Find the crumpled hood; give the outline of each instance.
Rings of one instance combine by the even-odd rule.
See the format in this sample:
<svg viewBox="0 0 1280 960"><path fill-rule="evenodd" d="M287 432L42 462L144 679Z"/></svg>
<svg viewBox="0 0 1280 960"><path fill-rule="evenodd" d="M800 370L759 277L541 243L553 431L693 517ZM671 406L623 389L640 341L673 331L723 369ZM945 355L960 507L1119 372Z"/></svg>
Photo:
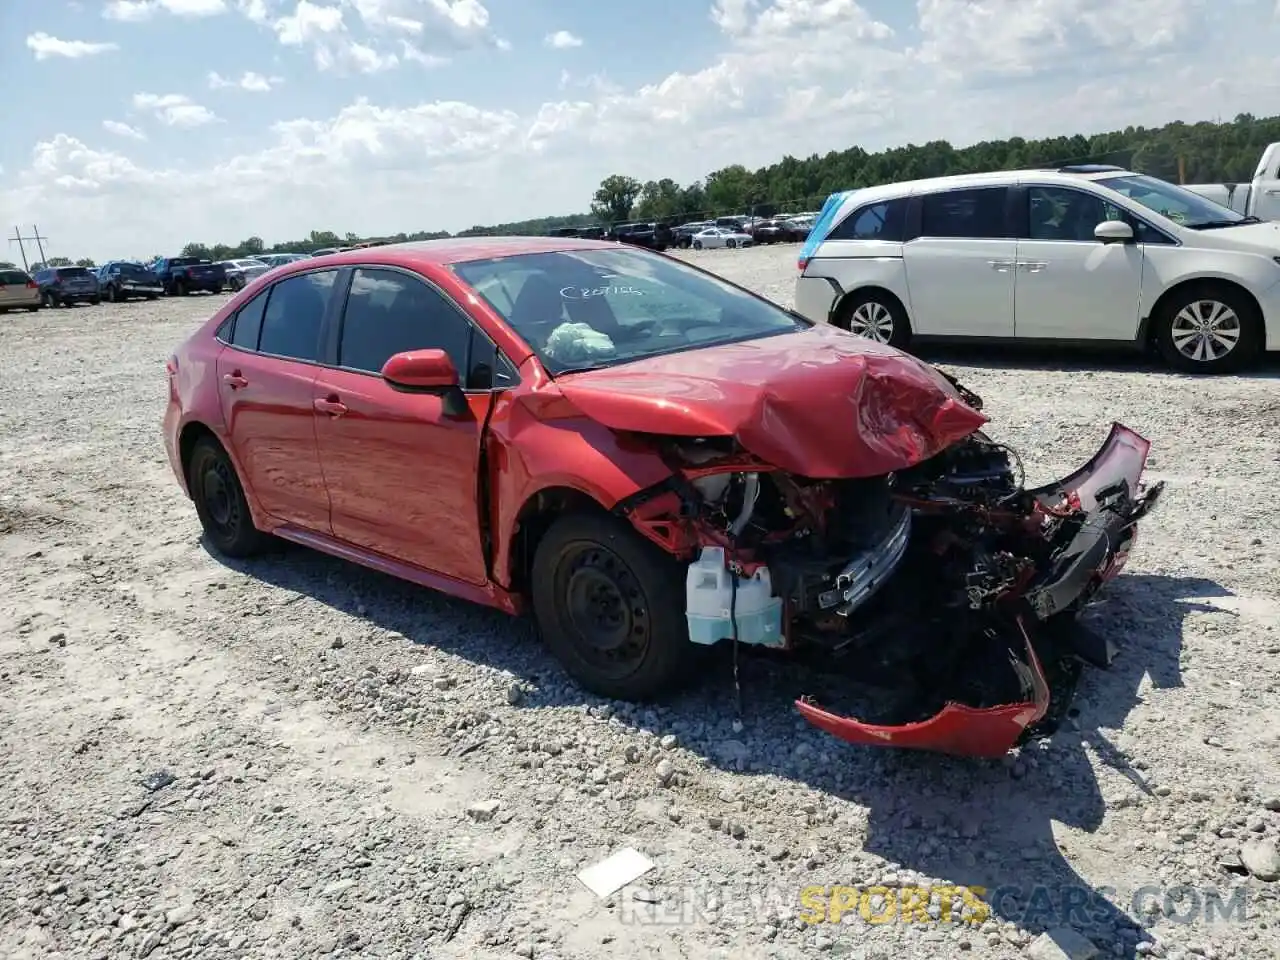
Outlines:
<svg viewBox="0 0 1280 960"><path fill-rule="evenodd" d="M966 404L951 383L932 367L897 350L822 324L804 331L645 359L610 368L568 375L555 380L564 397L583 414L612 429L662 435L697 437L733 436L745 450L784 471L820 479L871 477L903 469L929 458L985 424L988 418Z"/></svg>

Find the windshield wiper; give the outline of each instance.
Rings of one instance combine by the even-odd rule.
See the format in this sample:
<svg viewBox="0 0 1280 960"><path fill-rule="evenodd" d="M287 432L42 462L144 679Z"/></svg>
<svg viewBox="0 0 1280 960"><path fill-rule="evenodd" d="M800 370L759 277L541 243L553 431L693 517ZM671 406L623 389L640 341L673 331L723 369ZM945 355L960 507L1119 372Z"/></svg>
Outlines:
<svg viewBox="0 0 1280 960"><path fill-rule="evenodd" d="M1186 225L1191 228L1199 230L1208 229L1216 229L1263 222L1260 218L1250 215L1237 220L1232 220L1222 219L1205 221L1200 223Z"/></svg>
<svg viewBox="0 0 1280 960"><path fill-rule="evenodd" d="M561 369L554 372L555 377L584 372L589 372L604 369L611 364L589 364Z"/></svg>

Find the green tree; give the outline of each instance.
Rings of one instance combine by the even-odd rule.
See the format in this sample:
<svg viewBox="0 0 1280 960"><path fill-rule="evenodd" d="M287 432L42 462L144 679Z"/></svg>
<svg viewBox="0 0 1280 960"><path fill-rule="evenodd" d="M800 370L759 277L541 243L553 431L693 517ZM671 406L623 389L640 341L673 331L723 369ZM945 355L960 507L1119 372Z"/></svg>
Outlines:
<svg viewBox="0 0 1280 960"><path fill-rule="evenodd" d="M592 212L601 219L609 223L616 223L628 220L631 215L631 211L642 191L642 184L633 177L616 174L604 179L593 195Z"/></svg>
<svg viewBox="0 0 1280 960"><path fill-rule="evenodd" d="M52 257L48 259L47 264L48 267L57 267L72 266L73 264L69 258L60 256L58 257Z"/></svg>
<svg viewBox="0 0 1280 960"><path fill-rule="evenodd" d="M92 269L97 267L94 260L89 258L82 258L75 261L75 265L78 266Z"/></svg>
<svg viewBox="0 0 1280 960"><path fill-rule="evenodd" d="M210 248L205 244L196 242L192 242L187 244L181 249L181 257L208 259L212 259Z"/></svg>

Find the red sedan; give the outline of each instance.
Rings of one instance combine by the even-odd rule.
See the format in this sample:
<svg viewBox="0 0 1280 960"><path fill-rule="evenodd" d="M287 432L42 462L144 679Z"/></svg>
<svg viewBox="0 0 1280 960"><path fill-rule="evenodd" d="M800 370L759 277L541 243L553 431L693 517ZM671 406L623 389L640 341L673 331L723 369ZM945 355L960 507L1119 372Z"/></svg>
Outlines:
<svg viewBox="0 0 1280 960"><path fill-rule="evenodd" d="M980 400L936 368L888 347L809 321L710 273L649 250L577 238L476 238L392 245L331 255L281 267L244 288L171 357L164 435L172 466L214 547L228 556L250 556L273 535L513 614L530 609L548 646L583 686L605 697L644 700L684 681L697 650L722 641L815 652L850 664L853 678L888 682L900 695L887 713L856 719L798 700L803 715L851 742L995 755L1051 722L1070 699L1081 661L1106 666L1111 651L1075 625L1075 614L1121 567L1157 491L1140 489L1148 443L1120 424L1086 467L1055 485L1025 490L1018 456L984 435Z"/></svg>

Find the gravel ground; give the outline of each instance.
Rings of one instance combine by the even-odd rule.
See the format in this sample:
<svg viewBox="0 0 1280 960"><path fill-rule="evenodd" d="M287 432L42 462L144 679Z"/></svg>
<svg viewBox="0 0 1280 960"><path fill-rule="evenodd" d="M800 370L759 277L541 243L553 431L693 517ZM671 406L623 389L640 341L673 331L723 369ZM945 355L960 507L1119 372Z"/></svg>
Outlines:
<svg viewBox="0 0 1280 960"><path fill-rule="evenodd" d="M1170 482L1126 573L1088 616L1122 653L1110 672L1088 671L1069 728L1001 763L852 749L810 728L790 708L796 695L826 680L795 666L747 656L739 715L729 665L674 702L648 709L590 699L572 686L519 622L297 548L241 567L211 557L162 452L159 430L168 350L223 301L209 297L0 316L0 957L798 957L822 952L855 959L1276 956L1280 910L1280 399L1275 368L1247 378L1190 379L1118 360L959 354L939 358L986 399L995 434L1023 450L1032 480L1050 479L1087 459L1119 418L1154 444L1153 474ZM803 886L881 886L861 902L873 920L918 893L913 888L981 886L992 908L943 913L941 900L872 924L851 908L838 924L802 920ZM706 252L690 258L787 303L795 247ZM574 875L603 856L635 846L657 867L636 886L601 902Z"/></svg>

